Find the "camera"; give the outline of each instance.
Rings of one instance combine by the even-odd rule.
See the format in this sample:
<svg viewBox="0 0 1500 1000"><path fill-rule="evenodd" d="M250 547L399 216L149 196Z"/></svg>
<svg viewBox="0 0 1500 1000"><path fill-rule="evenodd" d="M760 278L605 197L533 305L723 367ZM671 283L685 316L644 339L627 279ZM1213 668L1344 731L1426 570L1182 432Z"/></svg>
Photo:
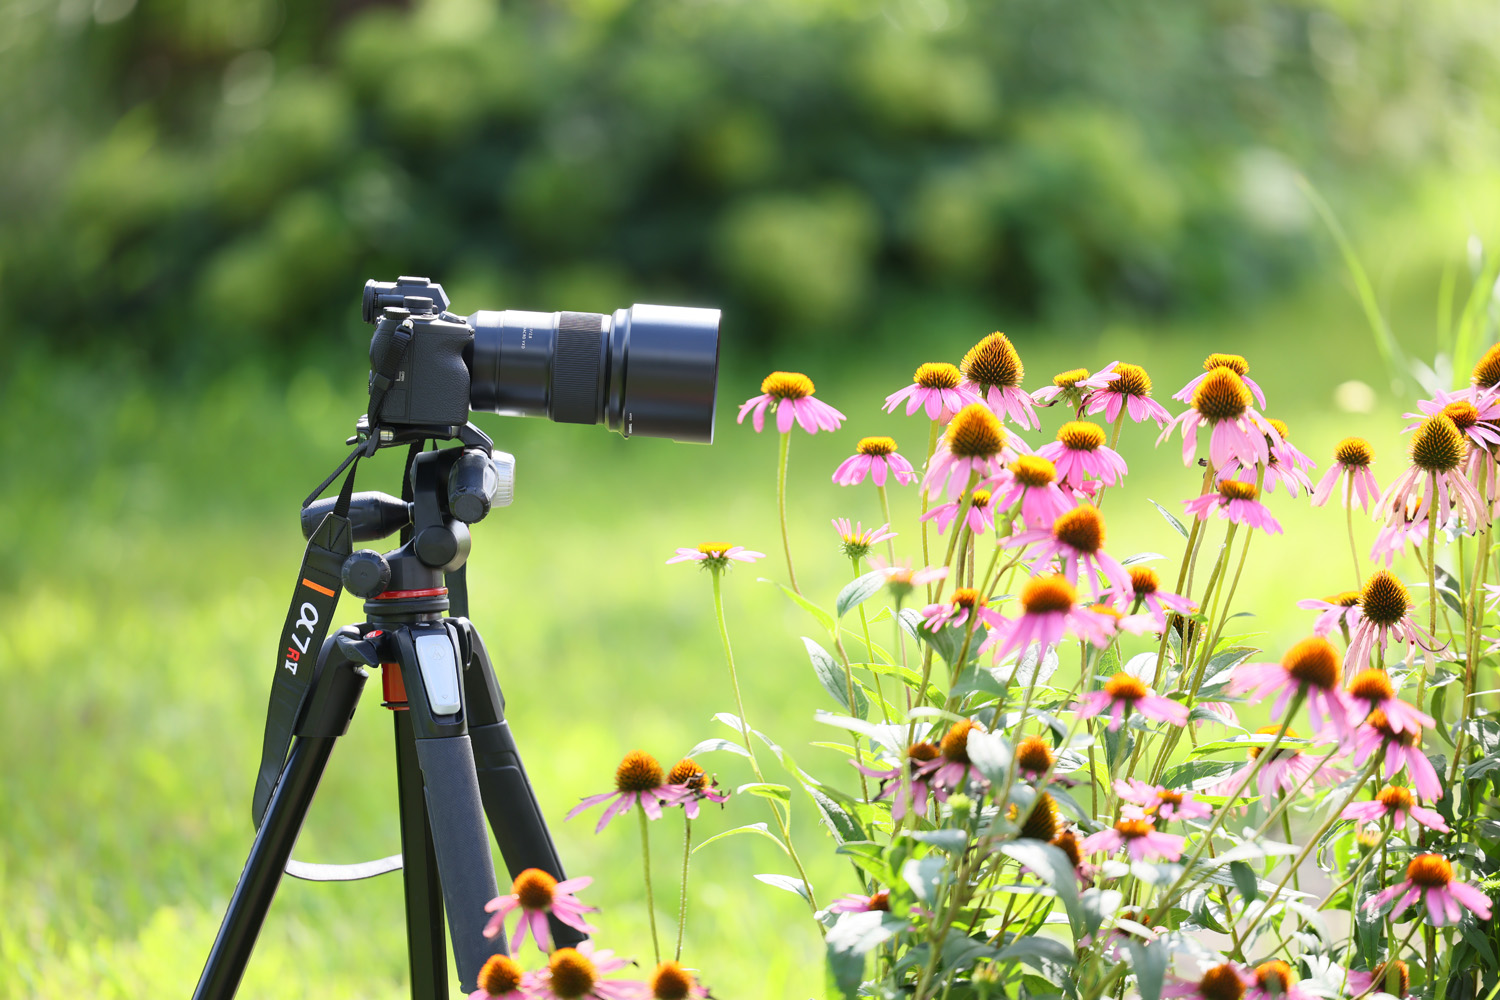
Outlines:
<svg viewBox="0 0 1500 1000"><path fill-rule="evenodd" d="M380 423L391 429L464 425L471 410L518 416L542 416L558 422L602 424L626 437L636 434L700 443L712 442L717 379L719 310L638 304L608 314L577 312L477 311L466 317L453 314L442 286L422 277L401 276L394 282L367 281L361 314L376 327L370 347L372 401L381 392ZM394 345L399 359L392 373L381 374Z"/></svg>

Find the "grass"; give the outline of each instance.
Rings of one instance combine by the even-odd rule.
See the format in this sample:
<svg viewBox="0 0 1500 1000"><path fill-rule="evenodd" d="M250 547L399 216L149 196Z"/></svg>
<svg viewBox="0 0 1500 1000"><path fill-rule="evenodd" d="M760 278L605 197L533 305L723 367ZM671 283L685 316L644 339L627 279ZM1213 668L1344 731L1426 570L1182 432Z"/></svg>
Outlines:
<svg viewBox="0 0 1500 1000"><path fill-rule="evenodd" d="M248 813L276 632L301 551L296 503L342 455L342 439L362 405L357 355L345 371L306 369L285 380L251 367L191 389L90 368L87 362L21 354L5 391L0 488L6 627L0 631L0 677L6 694L0 781L0 997L185 995L195 981L252 837ZM476 528L471 570L472 613L492 652L527 766L570 872L597 877L584 899L601 906L601 944L649 960L637 833L627 822L594 836L591 820L561 821L578 797L607 788L618 757L637 745L670 762L703 737L730 735L710 717L732 709L705 574L663 562L676 546L723 539L771 554L727 579L727 610L752 723L780 740L813 773L856 787L836 753L807 746L830 735L810 720L823 701L797 637L818 627L757 576L784 577L774 503L775 439L732 424L732 404L754 393L761 374L728 354L721 378L719 443L709 449L611 437L599 429L480 418L500 445L518 455L517 503ZM1399 470L1397 406L1392 400L1357 418L1330 405L1335 385L1350 379L1389 384L1351 301L1325 288L1239 318L1111 326L1100 332L1013 330L1037 387L1054 371L1123 357L1146 365L1164 402L1212 350L1241 352L1297 443L1322 464L1339 438L1357 432L1374 441L1382 485ZM834 488L827 477L860 434L891 433L918 458L926 427L878 408L918 362L957 355L989 327L951 318L932 328L898 314L871 331L871 352L848 363L813 346L777 365L808 370L825 398L852 416L846 434L795 437L791 454L792 540L805 592L827 606L848 575L826 522L835 515L880 520L874 490ZM725 996L778 998L822 995L821 944L800 899L752 880L752 873L791 870L768 841L737 836L696 856L685 959ZM283 883L242 988L242 996L398 998L407 994L399 878L344 884ZM398 842L390 727L372 683L348 736L340 743L295 854L309 861L349 861L391 854ZM1258 610L1262 643L1275 651L1310 627L1294 600L1352 587L1342 511L1272 498L1287 535L1258 540L1236 606ZM1176 561L1182 543L1146 500L1177 509L1198 483L1176 446L1153 450L1147 432L1130 426L1122 444L1133 479L1106 503L1112 552L1157 551ZM803 801L794 801L799 844L823 901L856 887ZM659 922L671 936L682 828L676 815L653 827ZM764 804L749 798L705 814L698 837L766 818ZM396 491L397 458L384 455L361 468L360 488ZM751 779L740 758L718 754L703 760L729 787ZM1395 329L1424 330L1426 305L1392 317ZM916 499L910 490L897 494L897 528L912 524ZM1360 547L1369 546L1374 528L1359 521ZM339 619L352 620L359 606L346 597Z"/></svg>

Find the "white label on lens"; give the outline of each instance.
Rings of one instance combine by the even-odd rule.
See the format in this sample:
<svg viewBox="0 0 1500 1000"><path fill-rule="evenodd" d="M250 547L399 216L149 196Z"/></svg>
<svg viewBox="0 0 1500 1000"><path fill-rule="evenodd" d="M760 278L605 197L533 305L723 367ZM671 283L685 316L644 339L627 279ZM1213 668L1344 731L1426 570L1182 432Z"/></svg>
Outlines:
<svg viewBox="0 0 1500 1000"><path fill-rule="evenodd" d="M460 709L459 680L457 660L453 644L447 632L420 635L415 638L416 653L424 687L432 713L436 716L456 714Z"/></svg>

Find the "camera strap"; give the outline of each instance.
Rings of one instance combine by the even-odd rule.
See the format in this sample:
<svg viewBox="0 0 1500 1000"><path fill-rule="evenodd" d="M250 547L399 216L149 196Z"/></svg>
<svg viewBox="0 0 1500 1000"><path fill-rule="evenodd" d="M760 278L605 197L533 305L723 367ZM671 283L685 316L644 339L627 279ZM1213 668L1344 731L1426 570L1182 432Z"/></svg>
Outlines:
<svg viewBox="0 0 1500 1000"><path fill-rule="evenodd" d="M252 820L258 828L280 776L303 705L315 673L316 661L332 622L342 585L342 566L352 551L353 531L348 515L358 459L355 455L333 511L326 515L308 542L281 635L268 707L262 755L253 797Z"/></svg>

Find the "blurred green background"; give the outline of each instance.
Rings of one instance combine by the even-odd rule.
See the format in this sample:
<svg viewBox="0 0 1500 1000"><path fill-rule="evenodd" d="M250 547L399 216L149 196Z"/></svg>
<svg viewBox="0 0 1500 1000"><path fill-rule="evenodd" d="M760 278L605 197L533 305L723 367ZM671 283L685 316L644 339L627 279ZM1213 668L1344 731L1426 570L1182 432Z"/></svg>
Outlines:
<svg viewBox="0 0 1500 1000"><path fill-rule="evenodd" d="M598 429L480 418L520 465L517 505L478 527L472 563L473 613L495 656L527 762L572 874L593 874L604 946L649 958L635 830L560 819L577 797L607 788L618 757L637 745L669 761L715 730L711 714L732 709L703 575L663 563L675 546L724 539L774 554L729 578L727 600L751 719L830 781L844 768L810 715L822 702L797 637L817 627L757 577L778 576L773 444L729 419L770 367L804 370L851 420L847 431L793 442L791 492L800 579L828 605L846 576L827 519L879 519L873 491L831 487L827 476L860 434L889 433L918 453L926 426L877 409L921 361L950 359L997 327L1016 338L1035 389L1061 369L1124 358L1146 365L1164 402L1213 350L1242 352L1298 444L1322 464L1338 437L1360 432L1376 443L1382 484L1399 470L1399 417L1416 388L1383 365L1337 250L1297 179L1305 175L1342 218L1399 343L1428 360L1471 302L1486 316L1499 204L1500 9L1483 2L840 2L829 0L578 0L570 3L14 0L0 8L0 544L0 678L7 696L0 746L0 997L187 995L249 845L248 807L276 630L301 549L295 505L336 461L362 401L368 333L356 316L363 279L421 272L444 282L458 308L611 309L640 300L720 305L725 311L719 439L711 449L615 438ZM767 843L737 837L697 855L685 957L724 998L821 996L820 943L800 901L749 877L786 868ZM282 887L241 995L399 998L405 989L399 881ZM319 794L299 856L342 862L390 853L397 840L389 727L373 687ZM1273 649L1308 627L1292 602L1350 586L1342 513L1274 497L1288 535L1258 545L1242 593ZM1108 507L1113 551L1177 553L1179 543L1146 499L1176 508L1198 479L1135 427L1121 445L1134 477ZM795 824L823 899L855 888L801 800ZM674 817L654 827L661 921L670 933L681 830ZM735 801L700 825L705 833L764 819L761 802ZM396 491L399 460L383 456L362 472L361 487ZM729 786L749 779L738 758L704 759ZM905 547L916 498L895 497Z"/></svg>

